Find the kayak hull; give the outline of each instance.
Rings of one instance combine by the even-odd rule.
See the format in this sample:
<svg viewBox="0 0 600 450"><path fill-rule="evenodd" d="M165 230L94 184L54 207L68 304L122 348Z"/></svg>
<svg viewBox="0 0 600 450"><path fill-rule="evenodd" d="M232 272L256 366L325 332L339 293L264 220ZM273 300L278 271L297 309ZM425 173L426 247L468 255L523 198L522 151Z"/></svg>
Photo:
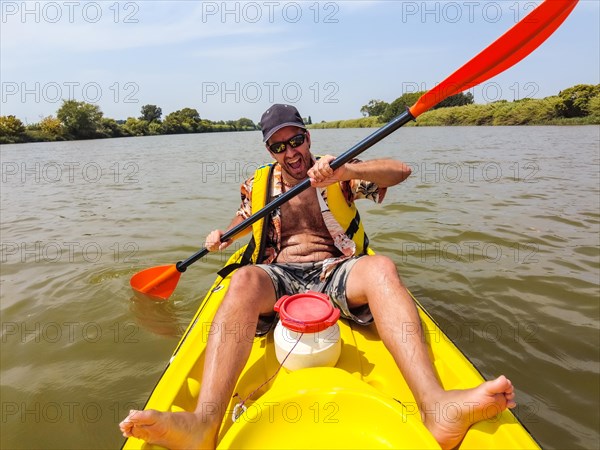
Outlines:
<svg viewBox="0 0 600 450"><path fill-rule="evenodd" d="M218 449L228 449L385 448L440 448L423 424L414 398L395 362L379 338L375 325L361 326L346 320L340 320L341 355L335 367L308 368L291 372L280 367L276 357L272 332L262 337L254 337L254 329L239 330L238 338L254 340L251 354L234 391L237 395L230 404L219 434ZM230 276L215 281L181 340L145 407L162 411L194 411L197 403L207 340L215 331L212 320L229 285ZM484 381L479 372L448 338L416 300L422 322L424 334L438 378L445 389L462 389L474 387ZM510 410L506 410L493 419L480 422L471 427L461 444L461 448L536 449L540 447ZM128 438L123 449L145 449L154 447L134 438ZM243 398L248 409L237 418L233 416L234 406ZM448 408L438 412L446 417L456 417L456 409ZM238 251L229 261L234 261L240 256ZM406 333L418 332L407 328Z"/></svg>

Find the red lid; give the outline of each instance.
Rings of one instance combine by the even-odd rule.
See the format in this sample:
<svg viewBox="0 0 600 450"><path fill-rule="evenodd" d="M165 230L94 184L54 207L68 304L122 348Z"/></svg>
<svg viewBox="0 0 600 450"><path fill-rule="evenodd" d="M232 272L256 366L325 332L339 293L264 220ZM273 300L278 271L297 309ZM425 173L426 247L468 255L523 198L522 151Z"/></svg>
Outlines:
<svg viewBox="0 0 600 450"><path fill-rule="evenodd" d="M315 333L326 329L336 323L340 316L340 311L332 306L330 302L329 297L325 294L308 291L309 292L281 297L274 306L274 310L279 312L282 324L287 328L293 331L307 333Z"/></svg>

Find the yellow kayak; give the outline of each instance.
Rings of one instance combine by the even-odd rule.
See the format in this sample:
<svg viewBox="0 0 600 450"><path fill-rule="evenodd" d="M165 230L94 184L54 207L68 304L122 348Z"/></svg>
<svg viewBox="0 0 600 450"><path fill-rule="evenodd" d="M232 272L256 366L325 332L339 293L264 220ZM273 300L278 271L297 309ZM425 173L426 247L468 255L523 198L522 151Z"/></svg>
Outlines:
<svg viewBox="0 0 600 450"><path fill-rule="evenodd" d="M225 416L218 439L218 449L296 449L319 448L326 449L411 449L440 448L423 424L413 396L395 362L381 341L374 325L365 327L340 319L341 355L335 367L306 368L291 372L280 366L275 354L273 332L255 338L250 356L234 391L240 398L233 399L228 410L232 412L236 403L250 396L245 402L247 409L237 419L231 414ZM210 325L230 282L230 276L224 278L218 277L201 304L194 318L179 343L166 369L144 408L165 411L191 411L195 409L201 383L205 348L211 329ZM416 300L435 369L445 389L463 389L473 387L484 381L479 372L440 329L431 317ZM536 449L541 448L514 415L507 409L499 417L478 423L471 427L461 445L461 449ZM134 438L128 438L123 449L146 449L154 447ZM236 262L241 255L239 250L228 263ZM248 335L252 337L254 330L249 330Z"/></svg>

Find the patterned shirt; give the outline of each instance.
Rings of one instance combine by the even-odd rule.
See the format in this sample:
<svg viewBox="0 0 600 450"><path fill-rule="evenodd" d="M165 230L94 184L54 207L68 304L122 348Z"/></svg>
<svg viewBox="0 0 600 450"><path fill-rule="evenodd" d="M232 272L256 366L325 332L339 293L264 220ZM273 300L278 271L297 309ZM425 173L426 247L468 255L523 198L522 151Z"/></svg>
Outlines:
<svg viewBox="0 0 600 450"><path fill-rule="evenodd" d="M355 243L344 233L342 228L332 215L327 205L327 188L317 188L319 202L324 221L332 237L333 243L340 251L342 256L326 260L323 269L322 278L326 278L338 263L353 256L356 251ZM340 182L341 191L349 205L356 200L366 198L378 203L383 201L387 188L379 188L375 183L363 180L354 179ZM276 208L269 216L269 225L267 229L267 240L265 244L265 252L262 264L273 263L281 251L281 213L280 208ZM241 205L236 214L245 220L252 215L252 188L255 177L251 177L241 185ZM273 178L271 185L270 200L274 199L282 194L283 189L282 170L279 164L275 163L272 174ZM356 163L361 161L354 159L349 163Z"/></svg>

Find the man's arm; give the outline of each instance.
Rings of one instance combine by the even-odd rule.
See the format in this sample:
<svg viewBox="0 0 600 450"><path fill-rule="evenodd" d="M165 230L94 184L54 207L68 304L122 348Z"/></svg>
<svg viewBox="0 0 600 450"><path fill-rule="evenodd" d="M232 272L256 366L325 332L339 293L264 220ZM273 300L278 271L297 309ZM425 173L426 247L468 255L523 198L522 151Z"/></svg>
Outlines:
<svg viewBox="0 0 600 450"><path fill-rule="evenodd" d="M205 244L205 248L212 252L215 251L224 249L231 245L233 241L247 234L252 230L251 226L249 226L225 242L221 242L221 236L227 231L240 224L245 220L241 215L236 215L229 225L226 231L220 230L214 230L206 237Z"/></svg>
<svg viewBox="0 0 600 450"><path fill-rule="evenodd" d="M389 159L383 159L351 163L347 163L333 172L329 164L336 158L333 156L327 155L320 158L308 172L308 175L311 180L311 184L316 187L325 187L336 182L347 181L354 179L360 179L372 182L376 184L381 188L385 188L399 184L407 178L411 173L410 167L400 161Z"/></svg>

